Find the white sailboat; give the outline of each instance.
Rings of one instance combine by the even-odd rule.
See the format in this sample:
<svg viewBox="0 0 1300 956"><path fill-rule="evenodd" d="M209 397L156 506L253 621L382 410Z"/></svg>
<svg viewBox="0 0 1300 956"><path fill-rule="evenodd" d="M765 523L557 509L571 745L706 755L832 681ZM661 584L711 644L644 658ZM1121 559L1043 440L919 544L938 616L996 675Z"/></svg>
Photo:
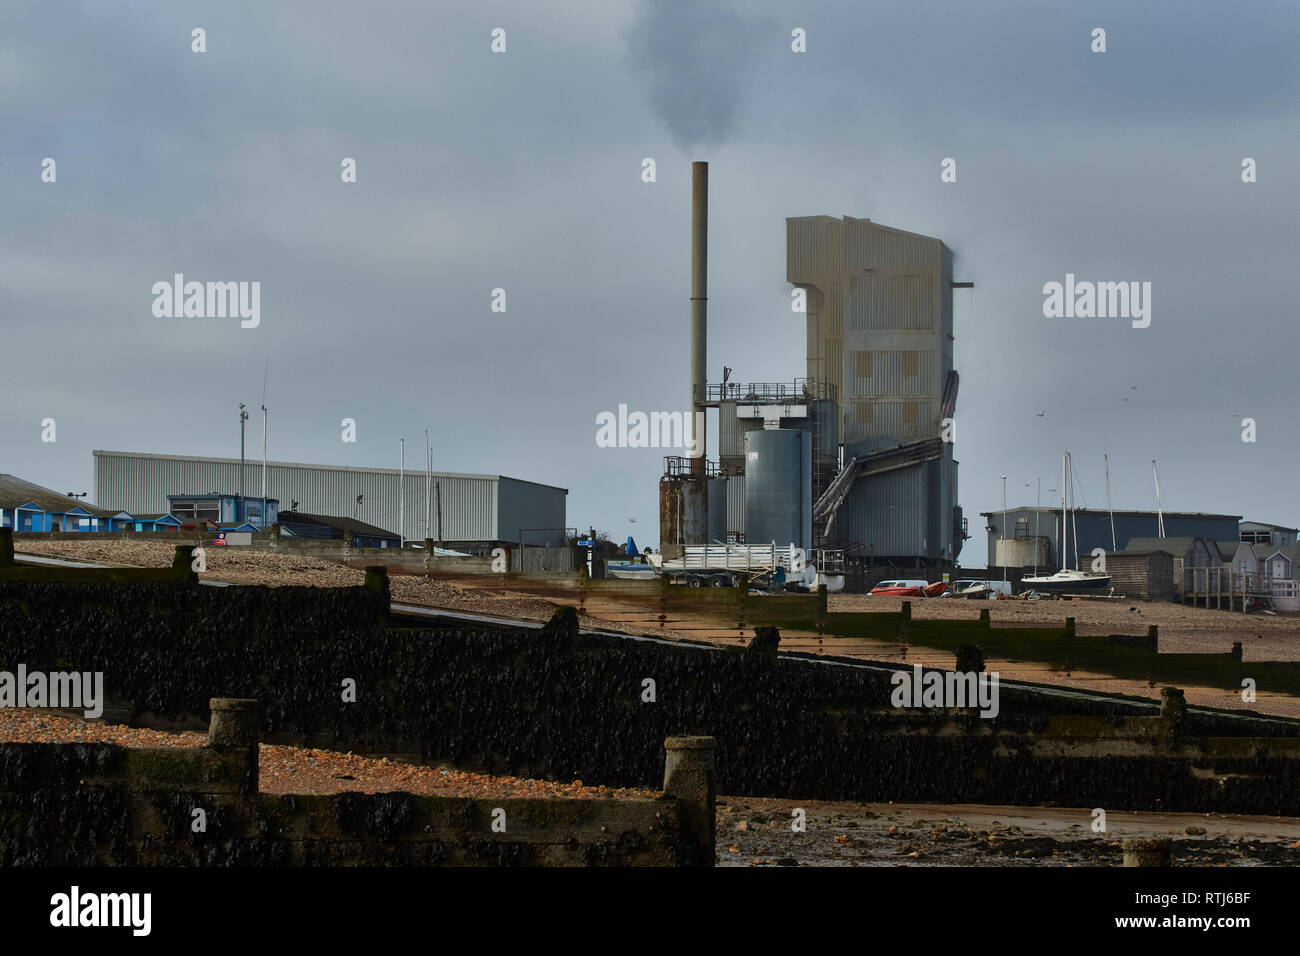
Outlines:
<svg viewBox="0 0 1300 956"><path fill-rule="evenodd" d="M1060 594L1082 594L1106 592L1110 590L1111 576L1069 568L1069 521L1066 510L1073 511L1072 472L1070 465L1070 453L1066 451L1063 459L1062 554L1062 569L1051 575L1029 577L1022 579L1021 584L1026 588L1038 592ZM1077 525L1075 535L1075 547L1077 550Z"/></svg>

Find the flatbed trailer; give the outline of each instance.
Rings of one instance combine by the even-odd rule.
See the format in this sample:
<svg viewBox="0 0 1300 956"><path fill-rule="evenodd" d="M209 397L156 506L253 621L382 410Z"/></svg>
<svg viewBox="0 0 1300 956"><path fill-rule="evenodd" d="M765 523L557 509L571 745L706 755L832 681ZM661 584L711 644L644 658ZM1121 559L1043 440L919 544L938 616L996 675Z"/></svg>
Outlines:
<svg viewBox="0 0 1300 956"><path fill-rule="evenodd" d="M784 585L783 575L778 575L778 570L787 574L803 572L808 559L802 550L792 545L784 547L772 543L763 545L712 545L686 546L681 557L653 562L671 584L692 587L736 587L743 579L759 588Z"/></svg>

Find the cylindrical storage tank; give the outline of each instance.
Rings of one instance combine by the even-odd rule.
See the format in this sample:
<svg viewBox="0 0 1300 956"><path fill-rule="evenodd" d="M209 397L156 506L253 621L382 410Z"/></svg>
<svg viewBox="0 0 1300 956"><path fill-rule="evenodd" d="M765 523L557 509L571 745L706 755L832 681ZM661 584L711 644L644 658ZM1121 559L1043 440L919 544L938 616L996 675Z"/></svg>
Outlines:
<svg viewBox="0 0 1300 956"><path fill-rule="evenodd" d="M660 482L660 549L681 545L705 545L708 533L707 479L686 476L664 476Z"/></svg>
<svg viewBox="0 0 1300 956"><path fill-rule="evenodd" d="M995 566L1018 567L1022 568L1036 566L1045 568L1048 564L1048 540L1045 536L1014 539L1000 539L995 542Z"/></svg>
<svg viewBox="0 0 1300 956"><path fill-rule="evenodd" d="M806 550L811 547L811 433L805 430L781 429L754 430L746 434L745 517L746 542L751 545L773 542L780 548L793 544Z"/></svg>
<svg viewBox="0 0 1300 956"><path fill-rule="evenodd" d="M727 512L728 478L708 478L707 483L707 511L708 543L727 543Z"/></svg>

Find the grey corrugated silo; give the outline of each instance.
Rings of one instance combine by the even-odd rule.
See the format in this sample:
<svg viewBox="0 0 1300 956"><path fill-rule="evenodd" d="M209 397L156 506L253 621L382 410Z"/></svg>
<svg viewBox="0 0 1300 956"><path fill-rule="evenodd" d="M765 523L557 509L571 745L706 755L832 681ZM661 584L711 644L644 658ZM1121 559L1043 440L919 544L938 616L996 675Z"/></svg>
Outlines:
<svg viewBox="0 0 1300 956"><path fill-rule="evenodd" d="M812 527L812 437L810 431L787 429L763 429L748 432L745 436L745 533L748 544L775 542L779 547L793 544L806 550L811 547Z"/></svg>
<svg viewBox="0 0 1300 956"><path fill-rule="evenodd" d="M721 477L707 478L707 495L708 543L726 543L728 528L727 498L728 494L728 479Z"/></svg>

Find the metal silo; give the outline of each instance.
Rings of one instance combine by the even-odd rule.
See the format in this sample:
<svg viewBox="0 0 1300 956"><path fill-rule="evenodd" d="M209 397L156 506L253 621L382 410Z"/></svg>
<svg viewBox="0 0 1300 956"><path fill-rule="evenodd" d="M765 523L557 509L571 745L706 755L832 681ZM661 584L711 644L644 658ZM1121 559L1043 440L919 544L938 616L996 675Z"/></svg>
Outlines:
<svg viewBox="0 0 1300 956"><path fill-rule="evenodd" d="M748 544L775 542L779 546L793 544L806 550L811 546L812 475L812 437L810 431L787 429L762 429L745 434L746 465L745 484L745 533Z"/></svg>

